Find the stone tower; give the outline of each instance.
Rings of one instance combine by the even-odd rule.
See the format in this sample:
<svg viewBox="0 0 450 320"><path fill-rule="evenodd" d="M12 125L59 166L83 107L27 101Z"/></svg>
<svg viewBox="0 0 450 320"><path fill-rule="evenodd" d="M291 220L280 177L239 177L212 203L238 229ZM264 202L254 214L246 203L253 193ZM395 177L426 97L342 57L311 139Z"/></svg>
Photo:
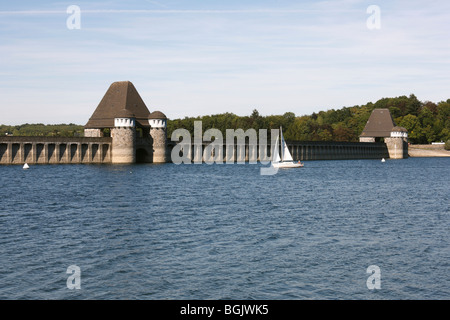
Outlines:
<svg viewBox="0 0 450 320"><path fill-rule="evenodd" d="M389 158L394 159L402 159L408 157L408 134L406 129L401 127L396 126L388 109L374 109L366 124L364 129L360 136L360 142L366 142L370 143L383 141L386 145L389 154Z"/></svg>
<svg viewBox="0 0 450 320"><path fill-rule="evenodd" d="M155 111L150 114L148 118L150 126L150 134L152 139L153 145L153 163L162 163L167 162L166 150L167 148L166 144L167 136L166 130L167 124L167 118L163 113L159 111Z"/></svg>
<svg viewBox="0 0 450 320"><path fill-rule="evenodd" d="M166 151L166 127L167 117L161 112L157 111L150 113L142 99L133 84L128 81L121 81L112 83L89 120L85 126L85 137L94 137L111 136L112 140L111 147L111 163L159 162L167 162Z"/></svg>
<svg viewBox="0 0 450 320"><path fill-rule="evenodd" d="M407 129L402 127L395 126L391 131L390 136L384 139L388 149L389 154L389 158L394 159L399 159L408 158L408 136Z"/></svg>
<svg viewBox="0 0 450 320"><path fill-rule="evenodd" d="M390 113L389 109L383 109L374 109L371 114L360 136L360 142L377 142L387 137L389 137L392 129L395 125L394 121Z"/></svg>
<svg viewBox="0 0 450 320"><path fill-rule="evenodd" d="M114 126L111 130L112 144L112 152L111 163L136 163L136 124L135 115L128 110L124 109L117 113L114 122Z"/></svg>

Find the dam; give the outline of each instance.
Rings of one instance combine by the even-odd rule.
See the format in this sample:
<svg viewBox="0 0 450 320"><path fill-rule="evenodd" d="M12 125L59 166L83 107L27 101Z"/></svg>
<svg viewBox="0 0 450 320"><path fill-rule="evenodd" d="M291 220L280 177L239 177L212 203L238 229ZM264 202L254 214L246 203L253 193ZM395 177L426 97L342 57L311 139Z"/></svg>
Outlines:
<svg viewBox="0 0 450 320"><path fill-rule="evenodd" d="M167 117L160 111L150 112L132 83L127 80L112 83L100 102L84 128L84 137L39 137L7 136L0 137L0 165L17 164L112 164L161 163L171 162L172 151L179 142L167 138ZM306 141L286 141L289 149L294 160L306 161L313 160L375 159L387 158L400 159L408 157L407 129L396 126L388 109L374 109L360 137L360 142ZM257 158L260 150L256 150L241 142L234 145L233 151L227 151L225 145L223 150L219 149L219 157L228 162L235 161L246 161ZM189 150L186 154L187 159L203 161L205 149L210 143L201 142L201 147L188 143L191 147L184 147ZM261 152L265 162L270 153L270 142L265 152Z"/></svg>
<svg viewBox="0 0 450 320"><path fill-rule="evenodd" d="M295 161L326 160L341 160L364 159L380 159L389 157L389 152L386 144L381 142L366 143L362 142L334 142L330 141L326 142L320 141L285 141L292 156ZM222 162L237 162L240 158L247 162L251 159L256 159L261 162L259 147L253 151L248 144L235 144L233 151L227 153L227 149L224 145L221 155ZM204 142L201 149L197 147L192 143L190 149L185 156L194 162L196 158L204 161L205 155L205 150L209 143ZM168 149L167 156L169 160L173 149L177 143L169 140L167 144ZM270 144L264 154L269 156L271 155ZM211 154L211 157L218 159L216 155Z"/></svg>
<svg viewBox="0 0 450 320"><path fill-rule="evenodd" d="M18 137L6 136L0 138L0 164L66 164L89 163L111 163L111 152L112 138L108 137L95 138L85 137L76 137L72 138L60 137Z"/></svg>
<svg viewBox="0 0 450 320"><path fill-rule="evenodd" d="M64 137L15 137L0 137L0 164L109 164L113 163L112 158L112 137L99 137L95 138L89 137L68 138ZM337 142L324 142L286 141L294 160L308 161L315 160L373 159L389 158L389 153L385 143ZM234 151L231 155L226 153L225 146L223 152L223 161L230 159L236 163L242 155L247 162L250 158L250 149L248 145L235 145ZM167 140L166 162L171 162L171 151L177 143ZM192 162L198 154L192 144L190 156ZM146 163L139 155L140 149L138 149L136 163ZM204 151L208 144L203 142L200 156L202 157ZM270 145L265 153L270 156Z"/></svg>

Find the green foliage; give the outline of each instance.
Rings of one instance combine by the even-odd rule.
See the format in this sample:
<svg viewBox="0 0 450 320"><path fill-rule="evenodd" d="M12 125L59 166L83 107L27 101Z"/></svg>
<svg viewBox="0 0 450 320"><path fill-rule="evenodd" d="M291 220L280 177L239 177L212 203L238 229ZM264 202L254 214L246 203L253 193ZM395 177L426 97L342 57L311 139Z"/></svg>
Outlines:
<svg viewBox="0 0 450 320"><path fill-rule="evenodd" d="M256 130L263 129L278 129L281 125L286 140L313 141L359 141L359 136L363 130L374 108L388 108L394 118L397 125L404 127L408 130L410 143L419 144L424 144L436 141L446 141L449 145L450 135L450 99L436 103L428 101L421 103L413 93L409 97L403 96L392 98L383 98L374 103L370 102L362 106L344 107L337 110L333 109L307 115L297 116L291 112L287 112L282 115L274 115L262 116L255 108L249 116L238 116L232 113L226 113L169 120L167 124L168 137L171 137L173 131L179 128L187 129L192 135L194 131L194 121L202 121L202 131L212 128L220 129L225 139L227 129L240 129L247 130L251 128ZM83 135L83 126L72 124L46 125L41 124L25 124L16 126L0 125L0 135L11 134L18 136L57 136L70 137Z"/></svg>
<svg viewBox="0 0 450 320"><path fill-rule="evenodd" d="M450 140L447 140L444 147L445 147L445 150L450 150Z"/></svg>
<svg viewBox="0 0 450 320"><path fill-rule="evenodd" d="M238 116L232 113L217 114L193 118L176 119L168 121L168 138L176 128L186 128L192 135L194 121L201 120L203 131L212 128L219 129L225 138L227 129L277 129L282 125L285 138L289 140L312 141L359 141L359 136L363 130L374 108L388 108L394 118L397 125L404 127L408 130L411 143L430 143L434 141L447 141L450 137L450 99L437 103L429 102L421 103L414 94L393 98L383 98L374 103L370 102L362 106L344 107L337 110L333 109L316 113L310 115L296 116L293 112L288 112L282 115L274 115L262 116L255 108L249 116Z"/></svg>
<svg viewBox="0 0 450 320"><path fill-rule="evenodd" d="M84 131L83 126L74 124L59 124L55 125L33 124L27 124L12 126L4 125L0 125L0 135L3 136L7 135L22 136L50 136L67 137L82 136Z"/></svg>

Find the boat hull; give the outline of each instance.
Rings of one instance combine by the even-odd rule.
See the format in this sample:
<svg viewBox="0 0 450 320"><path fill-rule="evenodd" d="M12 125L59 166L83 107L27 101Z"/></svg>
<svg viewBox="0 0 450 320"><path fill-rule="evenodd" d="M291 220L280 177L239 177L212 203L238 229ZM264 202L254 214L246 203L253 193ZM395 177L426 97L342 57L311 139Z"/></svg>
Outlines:
<svg viewBox="0 0 450 320"><path fill-rule="evenodd" d="M305 166L301 163L289 162L280 162L276 163L272 163L272 166L276 168L299 168Z"/></svg>

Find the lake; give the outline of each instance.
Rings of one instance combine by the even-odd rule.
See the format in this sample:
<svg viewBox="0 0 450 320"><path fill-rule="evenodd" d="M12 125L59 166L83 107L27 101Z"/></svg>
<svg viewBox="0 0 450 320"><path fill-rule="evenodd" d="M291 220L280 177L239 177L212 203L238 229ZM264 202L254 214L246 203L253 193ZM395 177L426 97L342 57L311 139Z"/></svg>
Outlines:
<svg viewBox="0 0 450 320"><path fill-rule="evenodd" d="M403 160L388 160L384 163L378 160L306 161L304 168L281 170L273 176L260 175L261 164L205 164L177 165L173 164L111 165L35 165L24 171L21 166L0 166L1 195L0 222L0 299L261 299L284 300L313 299L450 299L450 211L449 207L450 173L450 158L410 158ZM374 265L379 268L378 279L379 289L369 288L367 267ZM79 267L79 274L67 273L69 265ZM81 289L69 289L70 284L78 284ZM68 277L77 276L69 285Z"/></svg>

